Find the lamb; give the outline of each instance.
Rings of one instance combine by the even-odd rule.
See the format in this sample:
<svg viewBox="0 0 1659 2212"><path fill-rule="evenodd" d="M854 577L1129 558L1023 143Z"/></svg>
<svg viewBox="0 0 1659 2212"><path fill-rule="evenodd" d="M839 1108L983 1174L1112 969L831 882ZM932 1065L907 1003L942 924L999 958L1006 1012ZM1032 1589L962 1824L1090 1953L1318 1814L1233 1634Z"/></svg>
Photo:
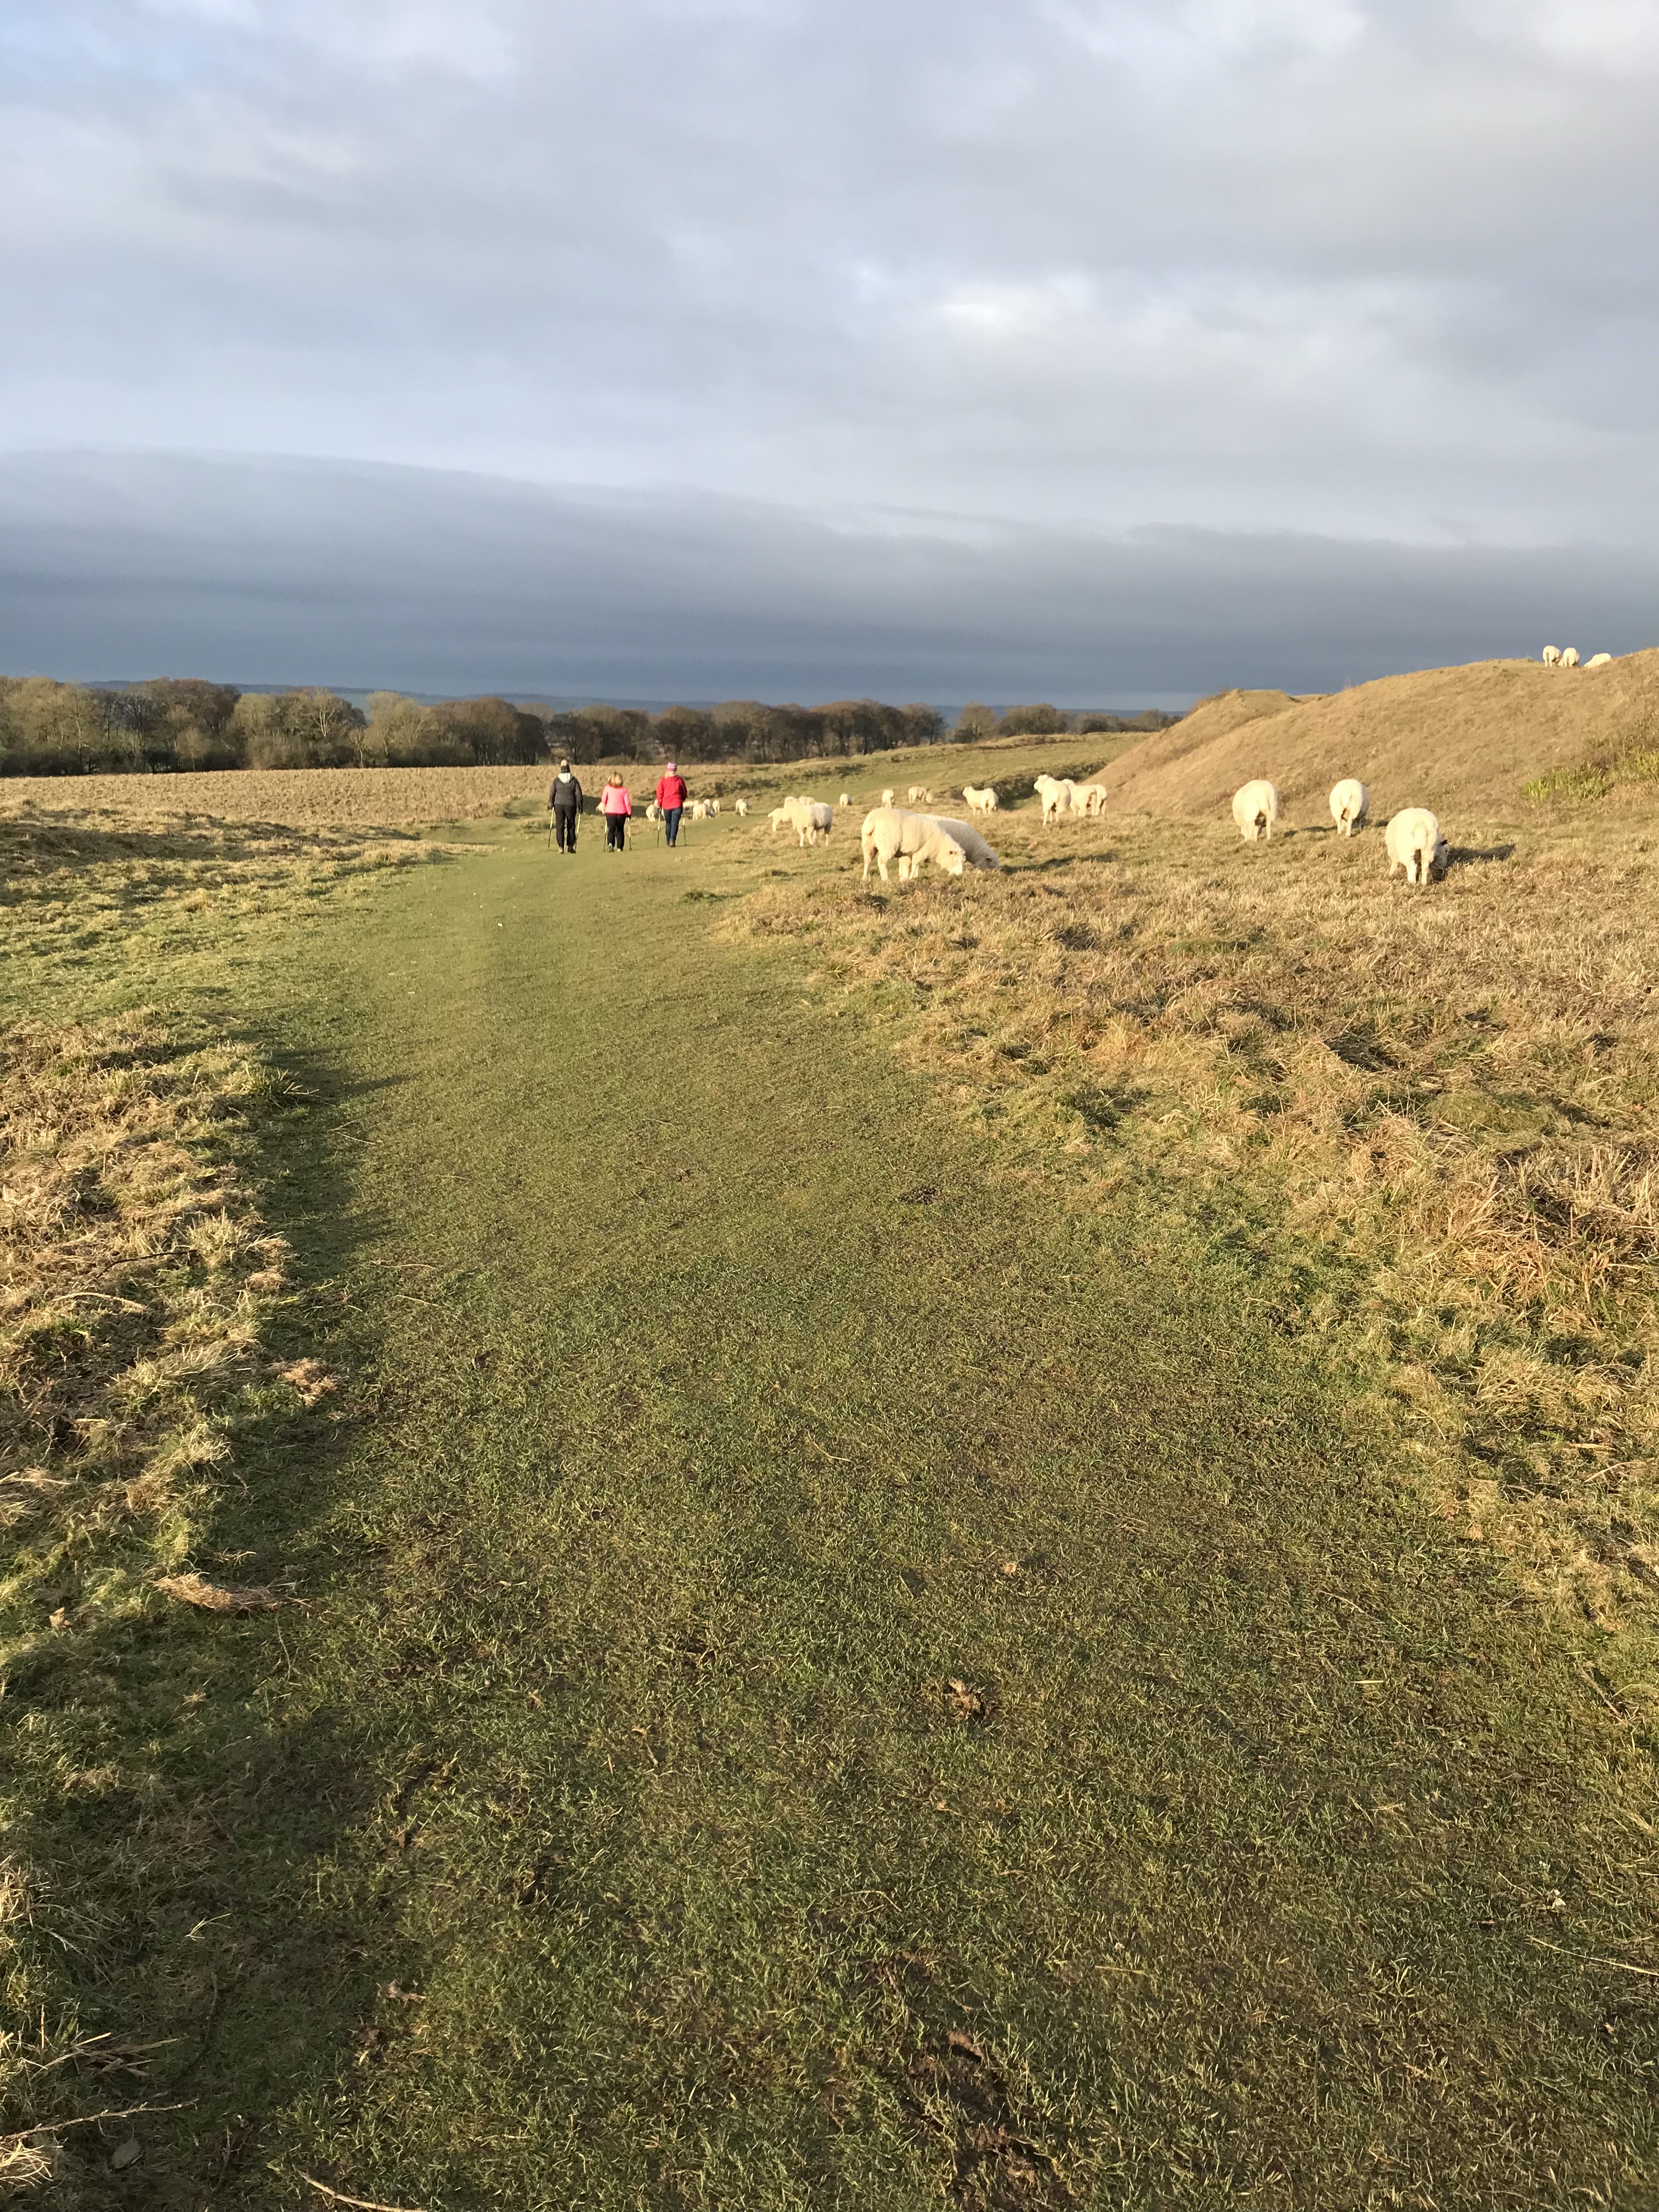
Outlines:
<svg viewBox="0 0 1659 2212"><path fill-rule="evenodd" d="M1041 798L1042 823L1046 824L1060 814L1073 811L1075 805L1075 785L1069 780L1058 780L1044 773L1035 779L1032 788Z"/></svg>
<svg viewBox="0 0 1659 2212"><path fill-rule="evenodd" d="M775 835L779 829L789 825L791 818L789 809L792 801L772 810L769 815L769 832Z"/></svg>
<svg viewBox="0 0 1659 2212"><path fill-rule="evenodd" d="M1541 658L1544 665L1553 667L1559 665L1562 659L1562 653L1559 648L1553 645L1547 645L1543 648Z"/></svg>
<svg viewBox="0 0 1659 2212"><path fill-rule="evenodd" d="M890 808L894 804L896 792L890 787L882 792L879 803L882 808Z"/></svg>
<svg viewBox="0 0 1659 2212"><path fill-rule="evenodd" d="M1449 865L1449 852L1435 815L1426 808L1413 807L1395 815L1387 824L1385 838L1390 878L1401 874L1407 884L1419 885L1443 878Z"/></svg>
<svg viewBox="0 0 1659 2212"><path fill-rule="evenodd" d="M1561 657L1561 665L1570 668L1577 668L1579 665L1579 655L1577 647L1570 647L1564 649Z"/></svg>
<svg viewBox="0 0 1659 2212"><path fill-rule="evenodd" d="M1369 817L1370 794L1366 786L1358 779L1349 778L1337 781L1329 793L1329 807L1339 836L1346 838L1364 825Z"/></svg>
<svg viewBox="0 0 1659 2212"><path fill-rule="evenodd" d="M994 787L977 787L969 786L963 787L963 796L970 811L986 813L997 811L1000 804L997 792Z"/></svg>
<svg viewBox="0 0 1659 2212"><path fill-rule="evenodd" d="M1273 783L1263 778L1246 784L1237 792L1232 801L1232 816L1245 842L1267 841L1280 811L1279 796Z"/></svg>
<svg viewBox="0 0 1659 2212"><path fill-rule="evenodd" d="M740 797L734 803L734 813L740 817L745 817L750 811L748 799Z"/></svg>
<svg viewBox="0 0 1659 2212"><path fill-rule="evenodd" d="M1610 664L1613 659L1612 655L1605 652L1599 652L1592 656L1584 665L1588 668L1594 668Z"/></svg>
<svg viewBox="0 0 1659 2212"><path fill-rule="evenodd" d="M876 808L865 817L860 834L864 880L867 880L872 860L877 861L882 882L887 882L889 860L897 858L900 882L912 880L920 866L930 861L951 875L963 876L968 866L997 868L1000 863L972 826L896 808Z"/></svg>

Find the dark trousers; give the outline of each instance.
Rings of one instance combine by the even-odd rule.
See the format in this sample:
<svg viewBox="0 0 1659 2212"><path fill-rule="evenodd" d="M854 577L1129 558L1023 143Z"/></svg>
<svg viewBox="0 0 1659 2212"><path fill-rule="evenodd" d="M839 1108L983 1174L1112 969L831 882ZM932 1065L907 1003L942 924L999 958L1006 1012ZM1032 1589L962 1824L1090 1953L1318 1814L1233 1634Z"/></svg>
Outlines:
<svg viewBox="0 0 1659 2212"><path fill-rule="evenodd" d="M676 844L683 809L679 807L664 809L662 817L667 844L672 847Z"/></svg>
<svg viewBox="0 0 1659 2212"><path fill-rule="evenodd" d="M618 812L605 816L607 849L620 851L623 849L626 817Z"/></svg>
<svg viewBox="0 0 1659 2212"><path fill-rule="evenodd" d="M577 812L574 807L553 809L557 846L560 850L574 852L576 841Z"/></svg>

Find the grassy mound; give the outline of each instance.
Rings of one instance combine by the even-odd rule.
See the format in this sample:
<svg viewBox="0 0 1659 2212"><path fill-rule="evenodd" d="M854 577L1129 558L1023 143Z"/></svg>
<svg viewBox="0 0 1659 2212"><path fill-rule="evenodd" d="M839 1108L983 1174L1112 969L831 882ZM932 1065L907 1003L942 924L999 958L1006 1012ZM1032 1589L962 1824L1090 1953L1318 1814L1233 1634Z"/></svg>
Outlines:
<svg viewBox="0 0 1659 2212"><path fill-rule="evenodd" d="M1224 814L1232 791L1255 776L1272 777L1292 820L1325 820L1328 789L1340 776L1358 775L1371 787L1373 811L1381 818L1407 805L1427 804L1455 824L1459 814L1511 814L1522 805L1522 786L1651 744L1650 730L1659 718L1659 649L1628 656L1596 670L1555 671L1531 662L1493 661L1391 677L1340 693L1292 702L1279 694L1234 692L1204 704L1182 723L1120 756L1112 781L1115 807L1168 816ZM1254 702L1285 699L1277 710Z"/></svg>

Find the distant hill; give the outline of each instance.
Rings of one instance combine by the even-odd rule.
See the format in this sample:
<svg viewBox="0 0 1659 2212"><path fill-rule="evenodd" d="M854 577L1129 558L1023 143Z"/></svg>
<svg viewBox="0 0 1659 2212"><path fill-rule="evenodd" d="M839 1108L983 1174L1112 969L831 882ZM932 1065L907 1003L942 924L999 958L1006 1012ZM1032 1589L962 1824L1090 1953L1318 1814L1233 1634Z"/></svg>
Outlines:
<svg viewBox="0 0 1659 2212"><path fill-rule="evenodd" d="M1200 703L1182 722L1119 755L1101 775L1111 790L1113 809L1178 817L1224 812L1232 792L1253 777L1271 778L1291 820L1326 820L1328 787L1341 776L1357 775L1371 787L1373 815L1381 818L1407 805L1425 804L1449 819L1461 811L1502 817L1522 806L1522 784L1540 775L1613 755L1636 744L1659 744L1659 649L1650 649L1593 670L1552 670L1534 662L1492 661L1387 678L1344 692L1297 701L1275 691L1231 691Z"/></svg>

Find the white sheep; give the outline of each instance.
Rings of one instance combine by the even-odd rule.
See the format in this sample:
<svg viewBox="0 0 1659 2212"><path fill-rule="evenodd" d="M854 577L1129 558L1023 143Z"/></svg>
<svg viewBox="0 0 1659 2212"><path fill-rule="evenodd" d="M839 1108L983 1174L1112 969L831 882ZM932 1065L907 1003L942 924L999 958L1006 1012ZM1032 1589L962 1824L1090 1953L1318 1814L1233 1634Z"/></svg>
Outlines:
<svg viewBox="0 0 1659 2212"><path fill-rule="evenodd" d="M911 806L915 806L925 795L924 787L919 784L915 784L908 787L907 798Z"/></svg>
<svg viewBox="0 0 1659 2212"><path fill-rule="evenodd" d="M872 860L877 863L883 883L888 881L888 861L897 859L900 882L913 879L919 867L930 860L949 874L960 877L969 866L997 868L1001 863L970 824L945 822L931 816L894 808L872 809L861 825L860 842L863 856L863 879L867 881Z"/></svg>
<svg viewBox="0 0 1659 2212"><path fill-rule="evenodd" d="M1592 656L1584 665L1588 668L1594 668L1610 664L1613 657L1609 653L1599 652Z"/></svg>
<svg viewBox="0 0 1659 2212"><path fill-rule="evenodd" d="M801 797L787 799L783 805L787 818L798 832L798 845L802 847L816 843L818 835L829 836L833 827L834 810L825 803Z"/></svg>
<svg viewBox="0 0 1659 2212"><path fill-rule="evenodd" d="M882 808L890 808L895 804L896 792L891 787L883 790L879 803Z"/></svg>
<svg viewBox="0 0 1659 2212"><path fill-rule="evenodd" d="M1357 778L1347 778L1338 781L1329 793L1329 807L1339 836L1346 838L1364 825L1369 817L1370 795L1367 787Z"/></svg>
<svg viewBox="0 0 1659 2212"><path fill-rule="evenodd" d="M989 813L997 811L1000 804L997 792L994 787L977 787L969 786L963 787L963 795L970 812Z"/></svg>
<svg viewBox="0 0 1659 2212"><path fill-rule="evenodd" d="M1388 823L1384 839L1391 878L1402 874L1408 884L1421 885L1444 877L1449 863L1449 850L1435 815L1427 808L1412 807L1395 815Z"/></svg>
<svg viewBox="0 0 1659 2212"><path fill-rule="evenodd" d="M734 803L734 813L740 817L745 817L750 811L749 801L744 798L739 798Z"/></svg>
<svg viewBox="0 0 1659 2212"><path fill-rule="evenodd" d="M1089 816L1097 816L1103 812L1109 797L1108 787L1097 782L1077 787L1073 803L1078 810Z"/></svg>
<svg viewBox="0 0 1659 2212"><path fill-rule="evenodd" d="M1559 648L1553 645L1547 645L1543 648L1541 658L1544 665L1553 667L1559 665L1562 659L1562 653Z"/></svg>
<svg viewBox="0 0 1659 2212"><path fill-rule="evenodd" d="M1577 647L1570 647L1564 649L1561 655L1561 665L1565 667L1575 668L1579 665L1579 655Z"/></svg>
<svg viewBox="0 0 1659 2212"><path fill-rule="evenodd" d="M713 817L718 817L721 811L721 801L719 796L714 796L708 803L708 813Z"/></svg>
<svg viewBox="0 0 1659 2212"><path fill-rule="evenodd" d="M653 823L660 821L662 811L654 799L648 802L645 811L647 819Z"/></svg>
<svg viewBox="0 0 1659 2212"><path fill-rule="evenodd" d="M1262 778L1246 784L1236 793L1232 803L1232 817L1246 842L1268 840L1280 811L1279 795L1272 782Z"/></svg>
<svg viewBox="0 0 1659 2212"><path fill-rule="evenodd" d="M1042 804L1042 819L1045 825L1060 815L1073 811L1075 805L1075 787L1070 779L1058 780L1044 773L1036 779L1031 788L1039 794Z"/></svg>
<svg viewBox="0 0 1659 2212"><path fill-rule="evenodd" d="M851 808L852 801L851 793L843 791L840 795L837 804L840 808L844 809Z"/></svg>
<svg viewBox="0 0 1659 2212"><path fill-rule="evenodd" d="M789 825L791 821L790 805L793 802L787 803L772 810L769 815L769 832L775 835L780 828Z"/></svg>

